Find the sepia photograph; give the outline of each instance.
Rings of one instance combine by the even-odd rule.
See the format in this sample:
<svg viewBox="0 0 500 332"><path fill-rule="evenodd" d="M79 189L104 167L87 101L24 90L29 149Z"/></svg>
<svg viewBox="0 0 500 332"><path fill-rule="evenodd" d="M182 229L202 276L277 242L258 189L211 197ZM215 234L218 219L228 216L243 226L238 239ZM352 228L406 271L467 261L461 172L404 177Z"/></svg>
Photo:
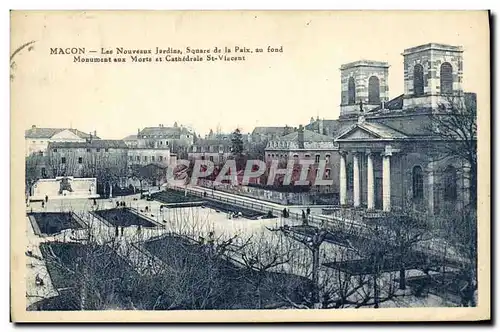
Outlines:
<svg viewBox="0 0 500 332"><path fill-rule="evenodd" d="M15 11L10 13L11 165L11 317L14 322L284 322L490 320L490 17L488 11Z"/></svg>

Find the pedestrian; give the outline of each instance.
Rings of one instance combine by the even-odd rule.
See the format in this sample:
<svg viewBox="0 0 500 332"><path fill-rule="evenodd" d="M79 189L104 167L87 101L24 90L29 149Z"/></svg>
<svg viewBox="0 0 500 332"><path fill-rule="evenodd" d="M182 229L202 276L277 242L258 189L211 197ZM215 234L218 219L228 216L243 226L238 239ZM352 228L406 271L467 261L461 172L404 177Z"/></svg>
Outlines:
<svg viewBox="0 0 500 332"><path fill-rule="evenodd" d="M286 208L284 208L282 214L283 218L286 218Z"/></svg>
<svg viewBox="0 0 500 332"><path fill-rule="evenodd" d="M115 225L115 237L118 237L119 235L119 229L118 225Z"/></svg>
<svg viewBox="0 0 500 332"><path fill-rule="evenodd" d="M42 201L41 205L43 209L44 207L45 209L45 201Z"/></svg>
<svg viewBox="0 0 500 332"><path fill-rule="evenodd" d="M306 215L303 209L302 212L302 219L305 220L306 220Z"/></svg>
<svg viewBox="0 0 500 332"><path fill-rule="evenodd" d="M48 195L45 195L45 201L47 204L48 200Z"/></svg>
<svg viewBox="0 0 500 332"><path fill-rule="evenodd" d="M306 212L307 210L307 215L310 215L311 210L310 209L308 206L307 208Z"/></svg>
<svg viewBox="0 0 500 332"><path fill-rule="evenodd" d="M122 225L121 230L121 236L123 236L124 232L124 228Z"/></svg>

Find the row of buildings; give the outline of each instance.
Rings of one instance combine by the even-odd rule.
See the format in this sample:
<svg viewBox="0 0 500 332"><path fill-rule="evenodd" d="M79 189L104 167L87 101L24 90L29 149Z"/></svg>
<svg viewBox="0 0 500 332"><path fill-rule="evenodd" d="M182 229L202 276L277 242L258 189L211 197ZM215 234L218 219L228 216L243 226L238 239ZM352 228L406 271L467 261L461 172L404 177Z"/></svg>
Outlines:
<svg viewBox="0 0 500 332"><path fill-rule="evenodd" d="M251 134L243 136L244 146L249 157L262 159L266 162L311 159L316 167L321 161L326 161L326 177L333 180L333 185L327 189L338 193L341 205L357 208L378 209L388 211L410 204L429 214L439 214L447 206L466 204L470 200L467 189L470 185L467 173L470 168L463 160L446 155L442 148L443 143L432 130L432 117L439 112L445 114L452 98L460 106L475 107L475 94L463 92L463 49L458 46L431 43L407 49L403 51L404 74L401 78L404 86L404 94L389 99L389 64L383 61L361 60L342 65L340 69L341 87L340 116L336 119L313 119L304 126L256 127ZM168 165L176 158L203 159L222 164L232 153L231 135L211 134L203 139L187 128L175 125L171 127L147 127L119 141L99 139L96 134L88 134L72 129L50 129L33 127L26 132L26 154L38 153L53 156L59 164L69 163L68 155L77 152L74 158L79 165L96 155L118 154L130 164L146 164L157 163Z"/></svg>

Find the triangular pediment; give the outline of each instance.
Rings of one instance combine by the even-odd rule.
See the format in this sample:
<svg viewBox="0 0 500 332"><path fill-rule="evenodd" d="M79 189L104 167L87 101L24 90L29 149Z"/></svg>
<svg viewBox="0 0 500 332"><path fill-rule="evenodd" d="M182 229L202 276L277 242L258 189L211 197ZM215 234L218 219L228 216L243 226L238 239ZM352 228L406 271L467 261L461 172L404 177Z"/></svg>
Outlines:
<svg viewBox="0 0 500 332"><path fill-rule="evenodd" d="M337 137L337 139L350 139L354 140L359 139L376 139L381 138L380 136L376 134L358 126L357 126Z"/></svg>

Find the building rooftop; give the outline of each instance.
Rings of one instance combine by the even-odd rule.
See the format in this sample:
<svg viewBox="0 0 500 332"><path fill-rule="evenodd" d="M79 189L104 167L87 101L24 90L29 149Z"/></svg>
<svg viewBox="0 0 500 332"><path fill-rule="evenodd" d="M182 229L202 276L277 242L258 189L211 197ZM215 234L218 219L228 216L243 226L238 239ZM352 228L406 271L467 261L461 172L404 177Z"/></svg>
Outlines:
<svg viewBox="0 0 500 332"><path fill-rule="evenodd" d="M181 134L188 134L190 133L188 129L183 127L166 127L160 126L162 127L145 127L144 129L140 130L137 136L150 136L162 136L166 138L179 138Z"/></svg>
<svg viewBox="0 0 500 332"><path fill-rule="evenodd" d="M25 138L44 138L48 139L61 132L67 130L80 137L81 138L89 138L90 134L81 131L77 129L71 128L39 128L33 125L33 127L25 131ZM95 136L92 138L99 139L99 137Z"/></svg>
<svg viewBox="0 0 500 332"><path fill-rule="evenodd" d="M462 46L456 46L444 44L434 43L428 43L426 44L417 46L406 49L404 51L402 54L403 56L406 55L418 52L429 50L439 50L455 52L463 52L463 50Z"/></svg>
<svg viewBox="0 0 500 332"><path fill-rule="evenodd" d="M128 147L123 140L107 140L97 139L93 140L84 142L50 142L48 147L51 148L107 148L124 149L128 149Z"/></svg>
<svg viewBox="0 0 500 332"><path fill-rule="evenodd" d="M304 142L331 142L333 141L333 137L320 134L317 133L306 129L303 130L304 138ZM279 137L275 140L282 141L298 141L299 136L299 132L297 131L281 137Z"/></svg>
<svg viewBox="0 0 500 332"><path fill-rule="evenodd" d="M259 134L278 134L280 135L284 133L287 128L293 129L293 128L285 126L258 126L257 128L256 126L252 132L252 135Z"/></svg>
<svg viewBox="0 0 500 332"><path fill-rule="evenodd" d="M389 66L388 62L369 60L360 60L356 61L341 65L340 71L341 70L343 70L356 67L377 67L388 68Z"/></svg>

